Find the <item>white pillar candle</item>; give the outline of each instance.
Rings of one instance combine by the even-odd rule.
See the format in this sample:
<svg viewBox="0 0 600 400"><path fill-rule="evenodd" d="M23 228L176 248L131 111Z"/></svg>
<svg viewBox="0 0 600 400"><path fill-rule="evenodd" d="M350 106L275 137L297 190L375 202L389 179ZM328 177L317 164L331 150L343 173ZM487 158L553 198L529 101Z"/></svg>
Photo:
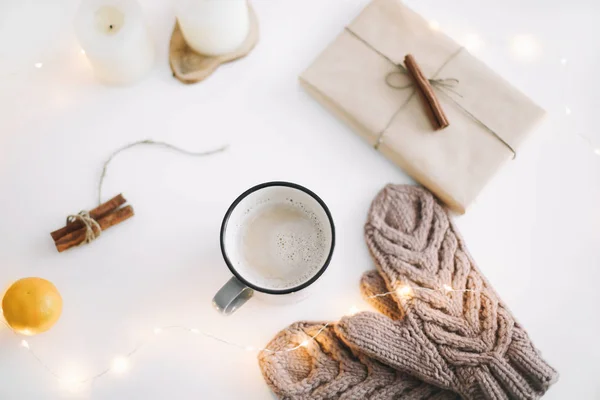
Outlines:
<svg viewBox="0 0 600 400"><path fill-rule="evenodd" d="M83 0L76 16L75 23L76 32L80 43L93 68L95 75L103 82L113 84L125 84L135 82L145 75L153 66L155 54L153 44L146 25L144 21L141 6L134 0Z"/></svg>
<svg viewBox="0 0 600 400"><path fill-rule="evenodd" d="M242 45L249 33L250 23L247 0L178 0L176 4L176 16L183 35L188 45L197 52L205 55L216 56L232 52Z"/></svg>

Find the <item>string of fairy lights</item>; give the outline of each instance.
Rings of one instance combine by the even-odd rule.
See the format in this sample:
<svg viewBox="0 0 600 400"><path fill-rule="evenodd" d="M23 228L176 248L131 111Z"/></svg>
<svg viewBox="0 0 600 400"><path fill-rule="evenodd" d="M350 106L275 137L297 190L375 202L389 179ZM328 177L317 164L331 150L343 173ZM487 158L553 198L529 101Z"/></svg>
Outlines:
<svg viewBox="0 0 600 400"><path fill-rule="evenodd" d="M313 335L294 346L280 350L273 350L268 348L246 344L228 340L201 329L186 326L174 325L153 328L151 337L141 341L127 353L115 357L110 364L97 372L83 378L57 372L38 355L26 339L21 339L19 345L28 352L37 363L66 389L74 391L87 384L91 384L111 372L118 374L123 374L130 370L131 360L140 350L149 344L152 336L156 337L171 331L178 331L204 337L247 352L266 352L275 354L294 351L310 346L313 342L325 329L334 323L326 323ZM399 284L395 290L366 296L366 300L395 295L402 305L406 307L407 302L413 298L416 291L423 291L441 293L446 295L457 292L479 292L478 290L466 289L455 289L445 284L439 288L414 287L409 285ZM353 315L361 311L358 307L352 306L345 315ZM2 319L3 324L17 336L21 338L21 333L12 329L7 322Z"/></svg>
<svg viewBox="0 0 600 400"><path fill-rule="evenodd" d="M28 352L36 362L65 388L71 391L76 390L83 385L90 384L110 373L123 374L130 370L132 358L142 349L148 345L153 337L159 337L169 332L178 331L205 338L248 352L291 352L310 345L331 323L324 324L316 334L298 344L282 350L275 351L262 347L228 340L198 328L179 325L172 325L152 328L150 337L141 341L129 351L114 358L109 365L88 376L83 378L60 373L43 360L26 339L22 339L19 333L13 330L4 320L0 319L13 333L19 337L19 345ZM391 295L395 295L402 303L413 298L415 291L431 291L443 293L447 295L453 292L467 292L475 290L456 290L447 285L437 289L424 288L401 285L392 291L376 294L366 297L367 300ZM511 49L513 54L525 58L535 57L540 51L540 45L532 35L515 35L511 41ZM475 51L484 45L484 41L476 34L465 35L461 42L469 51ZM595 154L600 156L600 146L586 135L575 132ZM568 61L565 57L558 60L566 75L568 69ZM434 30L440 29L440 24L433 19L429 24L430 28ZM345 315L352 315L361 311L358 307L352 306ZM567 103L564 107L564 114L568 117L572 115L572 109ZM35 69L42 69L46 65L41 60L32 64ZM77 49L81 55L86 55L83 49Z"/></svg>

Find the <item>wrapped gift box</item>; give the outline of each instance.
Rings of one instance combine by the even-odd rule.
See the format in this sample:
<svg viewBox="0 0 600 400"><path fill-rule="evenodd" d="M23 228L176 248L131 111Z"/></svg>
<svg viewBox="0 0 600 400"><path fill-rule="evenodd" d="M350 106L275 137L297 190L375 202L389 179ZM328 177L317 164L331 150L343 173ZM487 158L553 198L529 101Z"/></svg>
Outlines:
<svg viewBox="0 0 600 400"><path fill-rule="evenodd" d="M397 0L374 0L362 12L324 51L300 77L301 83L312 95L347 123L380 152L433 192L453 210L463 213L503 164L513 158L520 145L544 116L544 111L523 94L446 35L430 28L427 21ZM412 54L418 62L425 75L432 82L438 98L450 122L450 126L442 130L434 131L410 77L404 73L402 62L406 54ZM440 82L451 82L453 86L435 85L436 80Z"/></svg>

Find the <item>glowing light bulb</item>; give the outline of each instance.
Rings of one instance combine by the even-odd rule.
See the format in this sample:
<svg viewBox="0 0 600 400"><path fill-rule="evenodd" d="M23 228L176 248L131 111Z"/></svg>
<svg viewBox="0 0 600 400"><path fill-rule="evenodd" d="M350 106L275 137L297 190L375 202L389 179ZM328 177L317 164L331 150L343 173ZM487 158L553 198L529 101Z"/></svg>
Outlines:
<svg viewBox="0 0 600 400"><path fill-rule="evenodd" d="M303 341L300 345L302 347L306 347L304 348L308 347L309 343L309 340L307 340Z"/></svg>
<svg viewBox="0 0 600 400"><path fill-rule="evenodd" d="M129 360L125 357L121 356L117 356L112 362L111 366L111 370L117 373L126 373L129 368Z"/></svg>
<svg viewBox="0 0 600 400"><path fill-rule="evenodd" d="M571 115L572 112L570 108L568 106L566 107L565 108L565 114L567 115Z"/></svg>
<svg viewBox="0 0 600 400"><path fill-rule="evenodd" d="M430 29L436 31L440 29L440 25L438 21L434 20L430 20L428 25Z"/></svg>
<svg viewBox="0 0 600 400"><path fill-rule="evenodd" d="M73 393L80 391L84 386L84 381L81 375L80 370L72 367L70 369L62 373L60 377L58 378L61 389Z"/></svg>
<svg viewBox="0 0 600 400"><path fill-rule="evenodd" d="M407 285L401 285L396 289L396 293L400 298L404 298L407 299L411 297L412 297L413 293L411 287Z"/></svg>
<svg viewBox="0 0 600 400"><path fill-rule="evenodd" d="M594 151L595 154L600 156L600 148L596 148Z"/></svg>
<svg viewBox="0 0 600 400"><path fill-rule="evenodd" d="M162 333L162 329L160 328L153 328L155 329L153 331L155 335L158 335Z"/></svg>
<svg viewBox="0 0 600 400"><path fill-rule="evenodd" d="M38 62L34 64L35 67L39 69L42 68L43 64L42 62Z"/></svg>
<svg viewBox="0 0 600 400"><path fill-rule="evenodd" d="M193 329L190 329L190 332L194 334L198 334L201 332L197 329L195 328L191 328Z"/></svg>
<svg viewBox="0 0 600 400"><path fill-rule="evenodd" d="M73 379L69 378L61 378L59 382L60 384L61 389L71 393L75 393L79 391L80 391L83 386L83 383Z"/></svg>
<svg viewBox="0 0 600 400"><path fill-rule="evenodd" d="M27 341L26 340L22 340L20 343L20 345L24 348L29 349L30 347Z"/></svg>
<svg viewBox="0 0 600 400"><path fill-rule="evenodd" d="M245 349L246 351L251 352L255 350L256 349L252 346L246 346Z"/></svg>
<svg viewBox="0 0 600 400"><path fill-rule="evenodd" d="M514 56L519 59L523 61L533 61L540 55L541 51L541 47L539 43L535 37L531 35L525 35L521 34L513 37L511 41L511 49Z"/></svg>
<svg viewBox="0 0 600 400"><path fill-rule="evenodd" d="M347 315L351 316L356 314L356 313L360 312L360 309L358 307L354 306L352 306L348 311L346 315Z"/></svg>
<svg viewBox="0 0 600 400"><path fill-rule="evenodd" d="M85 55L86 54L84 49L81 49L80 52L81 54Z"/></svg>
<svg viewBox="0 0 600 400"><path fill-rule="evenodd" d="M567 64L567 59L565 58L561 58L560 61L561 65L566 66Z"/></svg>

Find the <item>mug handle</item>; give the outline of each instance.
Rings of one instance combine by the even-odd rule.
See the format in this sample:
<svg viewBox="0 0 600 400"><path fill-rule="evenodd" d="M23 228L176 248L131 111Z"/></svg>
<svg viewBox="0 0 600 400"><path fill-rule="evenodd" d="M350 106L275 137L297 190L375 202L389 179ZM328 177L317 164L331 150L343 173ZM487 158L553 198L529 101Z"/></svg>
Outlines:
<svg viewBox="0 0 600 400"><path fill-rule="evenodd" d="M240 307L253 296L254 291L235 277L232 277L215 295L212 302L214 307L220 312L225 315L230 315Z"/></svg>

